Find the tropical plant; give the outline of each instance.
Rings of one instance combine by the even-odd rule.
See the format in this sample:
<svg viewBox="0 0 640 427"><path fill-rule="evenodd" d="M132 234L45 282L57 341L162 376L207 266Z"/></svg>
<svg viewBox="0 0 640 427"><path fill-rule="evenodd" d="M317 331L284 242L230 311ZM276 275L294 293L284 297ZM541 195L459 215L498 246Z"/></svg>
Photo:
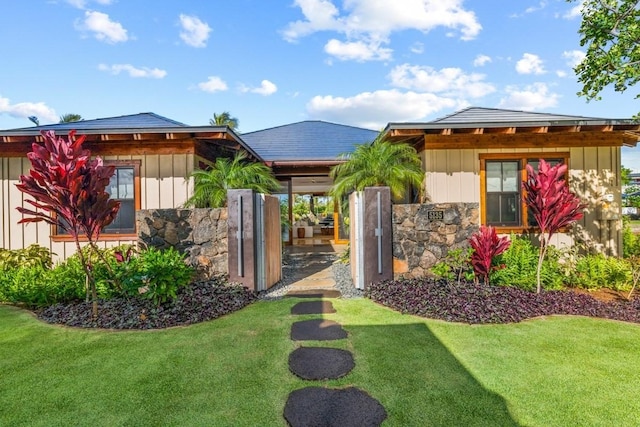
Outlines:
<svg viewBox="0 0 640 427"><path fill-rule="evenodd" d="M184 206L200 208L207 207L225 207L227 200L227 189L251 189L259 193L269 194L279 189L280 185L270 168L261 163L248 162L246 153L242 151L236 154L233 159L223 158L218 158L213 166L207 170L197 169L190 175L194 180L194 191L192 196L185 202Z"/></svg>
<svg viewBox="0 0 640 427"><path fill-rule="evenodd" d="M536 289L536 282L537 264L539 252L538 248L534 246L529 238L516 236L512 234L510 238L511 243L508 249L503 253L497 257L496 262L500 265L504 265L504 268L491 272L490 279L493 284L505 286L514 286L528 291L532 291ZM564 282L564 277L559 264L560 251L549 251L543 265L541 272L541 279L545 289L562 289Z"/></svg>
<svg viewBox="0 0 640 427"><path fill-rule="evenodd" d="M485 283L489 284L489 275L494 270L503 266L492 266L492 262L495 257L501 254L509 248L510 242L506 236L498 237L495 228L490 226L489 227L482 225L480 229L469 238L469 243L473 250L471 257L471 262L476 278L482 278Z"/></svg>
<svg viewBox="0 0 640 427"><path fill-rule="evenodd" d="M571 285L587 289L593 289L608 288L618 290L628 290L632 284L633 280L631 267L628 261L624 259L613 257L608 257L600 253L596 254L590 254L580 257L577 261L574 269L569 279Z"/></svg>
<svg viewBox="0 0 640 427"><path fill-rule="evenodd" d="M411 186L420 191L424 177L424 173L421 168L422 162L415 149L406 143L393 143L378 136L372 143L358 144L352 153L342 153L339 158L345 161L331 168L330 176L335 180L330 192L338 201L353 191L362 191L365 187L388 186L393 197L400 198L405 194L407 189Z"/></svg>
<svg viewBox="0 0 640 427"><path fill-rule="evenodd" d="M239 121L236 117L232 117L229 112L225 111L218 115L218 114L214 113L213 118L209 120L210 126L226 126L235 131L239 130L238 129Z"/></svg>
<svg viewBox="0 0 640 427"><path fill-rule="evenodd" d="M622 242L623 256L624 258L628 258L634 256L640 256L640 235L635 234L632 230L630 224L630 220L627 216L623 216Z"/></svg>
<svg viewBox="0 0 640 427"><path fill-rule="evenodd" d="M583 88L578 94L589 99L602 99L599 95L606 86L613 85L616 92L624 92L628 87L636 84L640 78L640 50L638 46L640 39L640 17L639 0L583 0L581 9L582 21L579 31L582 37L580 42L581 46L587 46L586 56L575 69L579 82L583 84ZM578 0L567 0L574 2Z"/></svg>
<svg viewBox="0 0 640 427"><path fill-rule="evenodd" d="M193 276L194 272L193 268L184 262L185 255L180 253L172 247L162 251L152 247L140 253L140 261L142 277L142 282L137 292L143 297L151 299L157 305L176 298L178 290L188 284Z"/></svg>
<svg viewBox="0 0 640 427"><path fill-rule="evenodd" d="M97 293L90 258L84 258L79 239L86 239L90 248L97 250L96 244L102 229L113 221L120 207L120 202L110 199L110 195L105 190L115 170L115 166L104 166L101 158L90 159L90 151L82 148L85 136L74 138L76 131L70 131L68 139L57 137L53 131L43 131L44 145L32 143L32 151L26 154L31 163L30 175L21 175L17 188L35 200L24 200L37 210L18 206L17 210L28 217L24 217L18 223L40 222L44 221L68 233L74 240L77 252L81 258L88 280L93 302L93 316L97 317Z"/></svg>
<svg viewBox="0 0 640 427"><path fill-rule="evenodd" d="M437 263L431 268L431 272L437 276L449 280L457 280L459 285L464 277L465 280L473 280L474 274L471 262L472 248L459 248L455 249L449 250L443 260Z"/></svg>
<svg viewBox="0 0 640 427"><path fill-rule="evenodd" d="M524 191L523 197L540 230L540 248L537 272L537 293L541 292L541 268L552 236L561 229L570 225L584 217L582 211L586 206L581 203L579 198L569 190L564 177L567 170L567 164L558 164L552 167L544 159L540 159L537 173L531 165L527 164L527 180L522 183Z"/></svg>
<svg viewBox="0 0 640 427"><path fill-rule="evenodd" d="M83 120L82 116L78 114L68 113L70 114L65 114L61 116L60 115L60 119L59 123L66 123L77 122Z"/></svg>
<svg viewBox="0 0 640 427"><path fill-rule="evenodd" d="M52 268L52 254L49 249L35 244L31 244L26 248L11 250L0 248L0 269L4 269L15 268L25 266L33 266L37 265L46 268Z"/></svg>

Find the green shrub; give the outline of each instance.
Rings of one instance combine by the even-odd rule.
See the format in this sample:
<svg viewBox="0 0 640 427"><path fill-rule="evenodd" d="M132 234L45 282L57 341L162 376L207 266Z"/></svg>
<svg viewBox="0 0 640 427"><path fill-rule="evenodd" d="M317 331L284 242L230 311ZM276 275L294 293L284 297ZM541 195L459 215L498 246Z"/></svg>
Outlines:
<svg viewBox="0 0 640 427"><path fill-rule="evenodd" d="M632 283L632 276L631 267L628 261L620 258L612 257L607 257L602 254L590 254L582 257L577 260L575 267L570 277L570 282L572 286L590 289L608 288L616 290L630 290Z"/></svg>
<svg viewBox="0 0 640 427"><path fill-rule="evenodd" d="M184 262L185 255L172 248L161 251L152 247L140 253L139 260L141 269L140 273L142 283L138 291L141 296L152 299L154 303L159 304L168 300L176 298L178 289L188 284L191 280L194 274L194 269Z"/></svg>
<svg viewBox="0 0 640 427"><path fill-rule="evenodd" d="M640 256L640 236L636 234L631 230L630 221L627 216L623 216L623 229L622 233L623 247L623 257L628 258L634 256Z"/></svg>
<svg viewBox="0 0 640 427"><path fill-rule="evenodd" d="M431 269L432 273L437 276L451 281L455 280L459 282L464 279L470 281L474 280L474 272L470 261L471 259L472 248L457 248L449 251L442 261L435 264Z"/></svg>
<svg viewBox="0 0 640 427"><path fill-rule="evenodd" d="M537 267L539 255L539 249L533 245L528 238L511 235L511 245L504 253L497 258L496 262L504 265L504 268L494 271L491 275L491 282L503 286L512 286L531 291L536 290L537 286ZM552 247L549 247L541 271L541 281L544 289L559 289L563 287L564 279L558 264L559 252Z"/></svg>
<svg viewBox="0 0 640 427"><path fill-rule="evenodd" d="M13 250L1 249L0 247L0 269L14 268L24 266L40 266L44 268L51 268L52 264L52 254L49 249L33 243L26 248Z"/></svg>
<svg viewBox="0 0 640 427"><path fill-rule="evenodd" d="M71 285L61 289L55 279L55 270L48 269L38 265L29 265L18 268L5 269L0 276L0 299L5 302L16 304L23 304L31 308L42 307L60 302L64 302L69 299L75 299L76 290Z"/></svg>

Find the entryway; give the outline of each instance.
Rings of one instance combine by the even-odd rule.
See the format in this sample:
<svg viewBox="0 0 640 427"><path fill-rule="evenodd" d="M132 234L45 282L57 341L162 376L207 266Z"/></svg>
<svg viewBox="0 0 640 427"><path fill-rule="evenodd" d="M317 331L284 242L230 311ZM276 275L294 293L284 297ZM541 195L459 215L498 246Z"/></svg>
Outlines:
<svg viewBox="0 0 640 427"><path fill-rule="evenodd" d="M289 289L287 295L301 295L318 293L318 291L337 291L336 284L336 279L334 275L334 264L342 252L346 249L346 245L319 244L319 245L296 245L284 247L284 257L283 274L287 279Z"/></svg>

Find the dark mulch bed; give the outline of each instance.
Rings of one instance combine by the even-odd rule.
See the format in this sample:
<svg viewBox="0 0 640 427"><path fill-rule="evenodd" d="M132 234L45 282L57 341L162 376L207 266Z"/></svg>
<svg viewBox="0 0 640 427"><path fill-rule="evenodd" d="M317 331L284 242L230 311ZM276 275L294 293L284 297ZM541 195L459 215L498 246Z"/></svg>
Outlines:
<svg viewBox="0 0 640 427"><path fill-rule="evenodd" d="M322 319L310 319L312 320L301 321L293 323L291 329L291 339L300 341L309 340L318 340L322 341L327 340L335 340L347 338L347 332L343 329L341 325L334 321Z"/></svg>
<svg viewBox="0 0 640 427"><path fill-rule="evenodd" d="M460 284L436 279L414 279L408 280L387 281L371 285L366 292L366 296L376 302L401 312L424 317L471 324L492 323L508 323L517 322L530 318L547 315L578 315L611 319L640 323L640 298L635 298L630 301L613 300L609 301L601 301L587 294L570 291L543 291L539 294L508 286L494 286L464 282Z"/></svg>
<svg viewBox="0 0 640 427"><path fill-rule="evenodd" d="M54 305L41 310L37 314L39 318L48 323L87 328L128 329L154 329L193 324L217 318L223 315L239 310L257 299L256 293L238 285L230 285L222 278L214 278L207 281L193 283L180 289L175 300L157 306L150 300L135 298L115 298L100 302L97 320L92 318L91 303L80 302L76 303Z"/></svg>
<svg viewBox="0 0 640 427"><path fill-rule="evenodd" d="M365 392L354 387L342 389L330 389L319 387L308 387L291 392L284 408L284 416L288 423L293 427L307 426L346 427L369 427L380 426L387 417L386 411L380 403Z"/></svg>
<svg viewBox="0 0 640 427"><path fill-rule="evenodd" d="M292 352L289 357L289 369L296 375L303 379L310 380L315 380L338 379L348 374L355 366L353 355L349 351L333 348L311 347L300 347Z"/></svg>
<svg viewBox="0 0 640 427"><path fill-rule="evenodd" d="M314 314L322 314L337 313L331 302L327 301L310 301L308 302L301 302L295 305L291 309L291 314L295 315Z"/></svg>

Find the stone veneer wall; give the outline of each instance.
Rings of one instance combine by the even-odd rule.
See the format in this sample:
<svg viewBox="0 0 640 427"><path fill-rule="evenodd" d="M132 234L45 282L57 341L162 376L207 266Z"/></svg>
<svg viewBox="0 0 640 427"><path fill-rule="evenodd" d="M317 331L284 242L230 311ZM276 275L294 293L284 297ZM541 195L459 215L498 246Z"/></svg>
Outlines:
<svg viewBox="0 0 640 427"><path fill-rule="evenodd" d="M187 254L186 261L197 269L199 278L204 279L217 274L228 274L228 266L227 209L223 208L210 209L205 208L199 209L159 209L141 210L136 212L136 218L138 233L138 241L147 246L152 246L161 249L172 247L181 252Z"/></svg>
<svg viewBox="0 0 640 427"><path fill-rule="evenodd" d="M428 269L444 258L449 250L468 246L468 238L479 229L479 203L443 203L441 204L402 204L393 206L392 226L393 234L394 277L420 277L425 275ZM443 220L429 220L429 211L442 213Z"/></svg>

